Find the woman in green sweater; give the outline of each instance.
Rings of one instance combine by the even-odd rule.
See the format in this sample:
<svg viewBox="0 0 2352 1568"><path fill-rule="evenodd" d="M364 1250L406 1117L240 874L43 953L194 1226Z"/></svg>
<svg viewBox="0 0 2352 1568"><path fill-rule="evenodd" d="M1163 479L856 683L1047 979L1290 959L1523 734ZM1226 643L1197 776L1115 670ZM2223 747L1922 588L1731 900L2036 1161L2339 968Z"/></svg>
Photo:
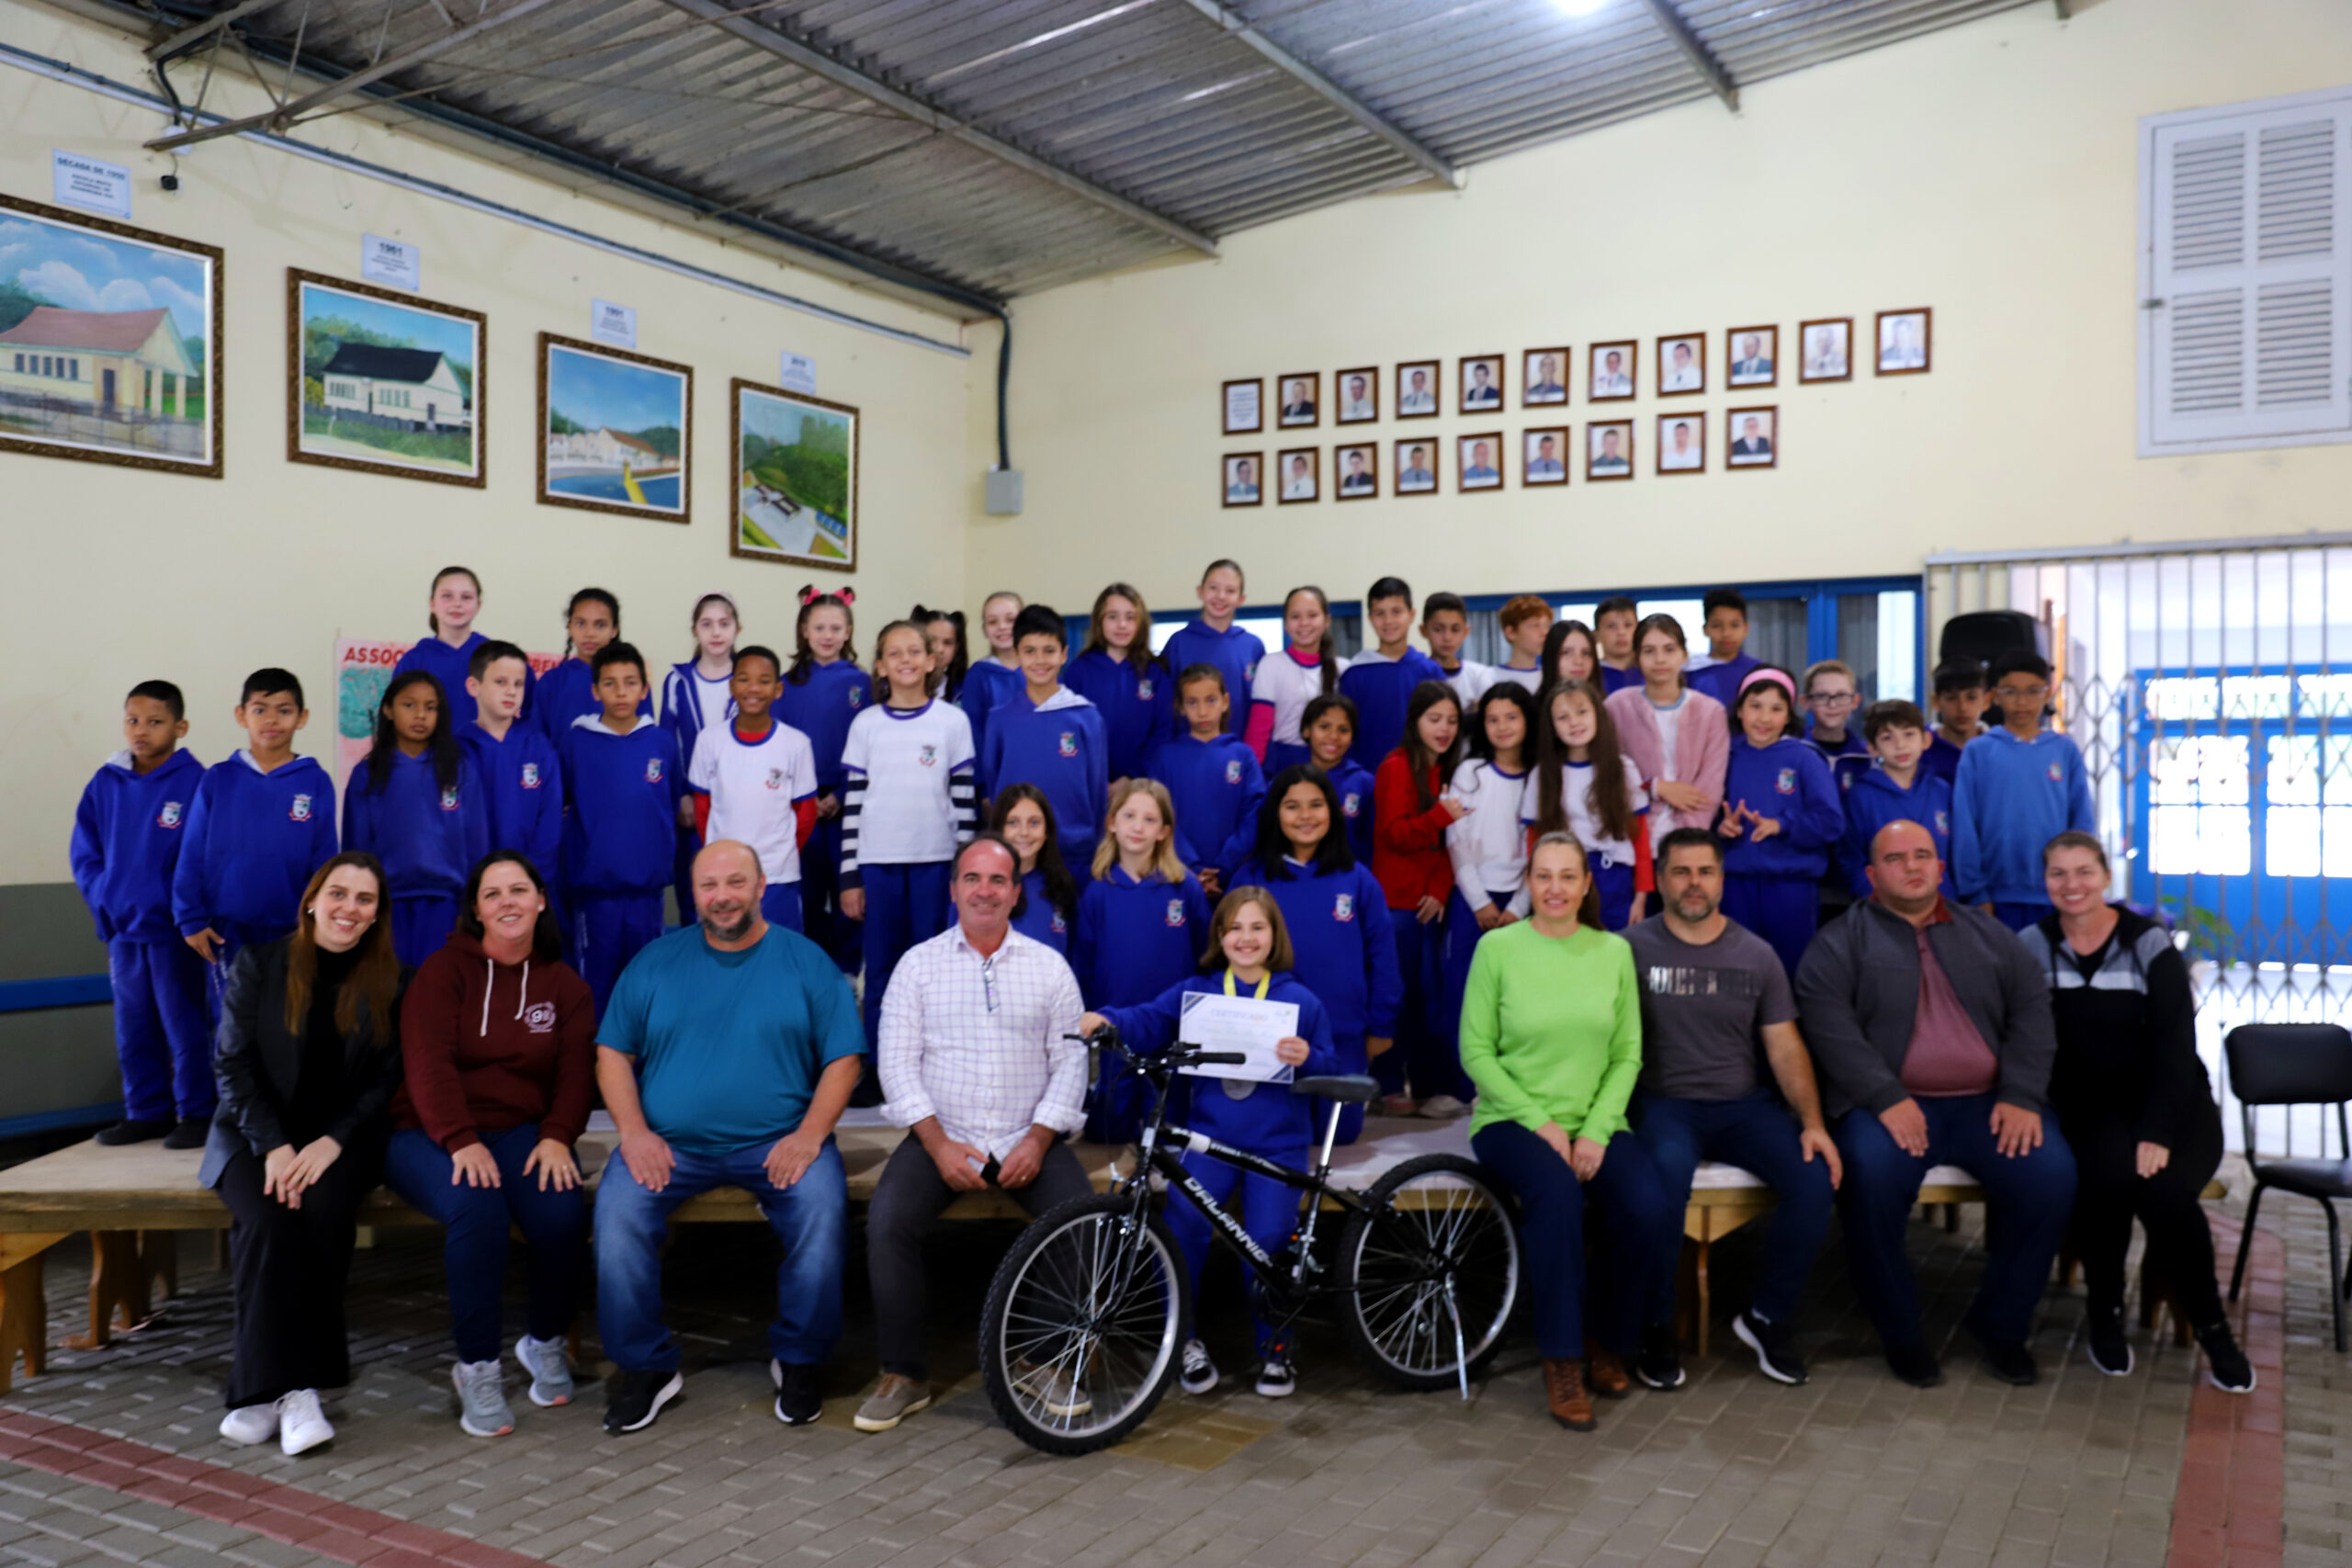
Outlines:
<svg viewBox="0 0 2352 1568"><path fill-rule="evenodd" d="M1630 1386L1623 1358L1636 1348L1644 1292L1656 1269L1672 1267L1680 1230L1654 1166L1629 1129L1624 1112L1642 1064L1639 994L1631 948L1601 926L1597 893L1583 848L1572 834L1554 831L1536 840L1528 864L1531 918L1487 933L1476 943L1459 1026L1462 1065L1478 1089L1470 1138L1476 1157L1516 1194L1551 1415L1572 1430L1595 1427L1590 1396L1622 1397ZM1602 1205L1611 1287L1588 1337L1585 1326L1583 1211L1588 1188Z"/></svg>

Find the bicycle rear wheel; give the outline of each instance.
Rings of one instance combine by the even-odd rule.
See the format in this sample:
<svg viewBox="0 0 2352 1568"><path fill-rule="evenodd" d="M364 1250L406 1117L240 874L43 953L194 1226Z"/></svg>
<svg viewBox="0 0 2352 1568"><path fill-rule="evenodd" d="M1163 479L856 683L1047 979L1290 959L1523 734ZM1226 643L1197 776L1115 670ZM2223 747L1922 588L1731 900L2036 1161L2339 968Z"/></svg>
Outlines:
<svg viewBox="0 0 2352 1568"><path fill-rule="evenodd" d="M1365 1195L1365 1210L1351 1213L1341 1234L1339 1267L1343 1286L1343 1323L1358 1353L1374 1370L1402 1389L1428 1391L1454 1386L1464 1366L1476 1372L1498 1350L1519 1290L1521 1258L1508 1199L1476 1162L1451 1155L1430 1155L1408 1161L1385 1175Z"/></svg>
<svg viewBox="0 0 2352 1568"><path fill-rule="evenodd" d="M1010 1429L1035 1449L1056 1455L1080 1455L1119 1442L1149 1416L1175 1372L1189 1285L1180 1252L1158 1217L1138 1215L1133 1198L1108 1193L1073 1201L1051 1210L1026 1229L994 1274L980 1322L980 1359L989 1399Z"/></svg>

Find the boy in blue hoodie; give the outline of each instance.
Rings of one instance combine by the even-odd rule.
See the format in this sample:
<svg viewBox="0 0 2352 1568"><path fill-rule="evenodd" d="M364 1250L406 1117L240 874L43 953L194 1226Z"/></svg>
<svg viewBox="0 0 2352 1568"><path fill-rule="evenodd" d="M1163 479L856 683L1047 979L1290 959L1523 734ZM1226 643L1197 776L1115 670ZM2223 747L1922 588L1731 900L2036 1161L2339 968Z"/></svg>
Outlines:
<svg viewBox="0 0 2352 1568"><path fill-rule="evenodd" d="M1212 664L1189 665L1178 678L1178 703L1186 731L1164 744L1152 757L1148 775L1166 787L1175 806L1178 852L1211 897L1222 891L1224 882L1249 853L1265 789L1262 772L1246 742L1229 728L1230 698L1221 672Z"/></svg>
<svg viewBox="0 0 2352 1568"><path fill-rule="evenodd" d="M1051 803L1063 857L1075 872L1091 865L1102 833L1109 779L1107 734L1099 709L1059 682L1067 647L1063 620L1050 606L1031 604L1021 610L1014 624L1015 652L1022 665L1024 689L1001 702L989 716L980 745L978 771L981 786L990 796L1011 784L1026 783L1039 789Z"/></svg>
<svg viewBox="0 0 2352 1568"><path fill-rule="evenodd" d="M1446 682L1447 675L1432 658L1409 646L1415 607L1409 587L1401 578L1387 575L1374 582L1366 596L1367 619L1377 646L1352 658L1338 682L1339 692L1353 701L1357 710L1357 732L1349 755L1357 765L1374 773L1402 738L1408 702L1414 688L1424 681Z"/></svg>
<svg viewBox="0 0 2352 1568"><path fill-rule="evenodd" d="M1848 824L1838 857L1838 872L1856 899L1871 897L1872 890L1868 875L1869 846L1881 828L1894 820L1910 820L1927 829L1945 866L1943 890L1947 897L1955 896L1951 875L1951 786L1928 763L1929 735L1923 712L1910 701L1892 700L1874 703L1864 714L1862 728L1875 761L1868 769L1838 768Z"/></svg>
<svg viewBox="0 0 2352 1568"><path fill-rule="evenodd" d="M124 1120L96 1134L100 1145L118 1145L161 1136L172 1149L201 1146L216 1102L200 964L182 941L172 918L171 884L185 838L187 816L204 771L193 755L176 749L188 729L181 691L169 682L149 681L133 687L125 701L125 749L111 755L86 786L76 812L70 853L73 874L107 948L119 1060L123 1077Z"/></svg>
<svg viewBox="0 0 2352 1568"><path fill-rule="evenodd" d="M1977 905L2012 929L2021 931L2052 912L2043 889L2042 850L2061 830L2096 832L2097 817L2083 757L2070 736L2042 728L2050 695L2051 666L2036 653L2019 651L2003 655L1992 666L1993 694L2004 722L1966 745L1953 785L1951 875L1962 899Z"/></svg>
<svg viewBox="0 0 2352 1568"><path fill-rule="evenodd" d="M247 676L233 717L250 744L207 770L187 814L185 838L171 883L173 919L187 943L208 966L206 995L211 1026L217 1030L228 969L241 950L288 935L298 922L300 899L315 868L339 851L334 784L327 771L313 759L293 753L293 738L309 720L300 682L290 671L272 666Z"/></svg>
<svg viewBox="0 0 2352 1568"><path fill-rule="evenodd" d="M490 848L522 853L548 879L559 870L563 809L560 764L555 746L536 725L517 721L529 682L528 657L513 643L488 640L474 651L466 689L476 704L477 717L459 730L458 738L481 782L487 807Z"/></svg>
<svg viewBox="0 0 2352 1568"><path fill-rule="evenodd" d="M648 683L643 658L632 645L616 640L600 650L593 663L601 713L578 718L565 733L560 761L568 793L561 853L561 880L572 923L575 963L602 1010L620 973L641 948L663 933L662 891L671 882L684 770L673 733L639 711Z"/></svg>

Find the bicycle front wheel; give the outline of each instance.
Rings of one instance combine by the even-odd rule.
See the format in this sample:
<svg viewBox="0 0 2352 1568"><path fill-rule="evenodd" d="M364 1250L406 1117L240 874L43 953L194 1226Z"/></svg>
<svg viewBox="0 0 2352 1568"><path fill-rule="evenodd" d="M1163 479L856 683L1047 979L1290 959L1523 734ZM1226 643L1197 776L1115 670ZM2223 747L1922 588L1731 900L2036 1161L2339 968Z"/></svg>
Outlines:
<svg viewBox="0 0 2352 1568"><path fill-rule="evenodd" d="M1026 1229L996 1271L982 1314L979 1350L988 1395L999 1415L1018 1437L1041 1451L1060 1456L1087 1453L1122 1440L1148 1416L1175 1372L1189 1286L1181 1253L1159 1219L1126 1197L1106 1194L1074 1200L1047 1212Z"/></svg>
<svg viewBox="0 0 2352 1568"><path fill-rule="evenodd" d="M1521 1254L1508 1199L1476 1162L1450 1155L1430 1155L1408 1161L1385 1175L1365 1195L1365 1209L1351 1214L1340 1240L1345 1327L1359 1354L1374 1370L1401 1388L1426 1392L1455 1385L1464 1367L1476 1371L1498 1349L1520 1287Z"/></svg>

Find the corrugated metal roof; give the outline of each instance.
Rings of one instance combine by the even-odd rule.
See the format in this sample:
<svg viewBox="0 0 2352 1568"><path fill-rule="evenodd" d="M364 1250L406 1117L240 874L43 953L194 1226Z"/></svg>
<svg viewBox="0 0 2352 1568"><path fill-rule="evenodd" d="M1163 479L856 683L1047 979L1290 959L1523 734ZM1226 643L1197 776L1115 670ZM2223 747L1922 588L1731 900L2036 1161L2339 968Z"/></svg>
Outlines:
<svg viewBox="0 0 2352 1568"><path fill-rule="evenodd" d="M1426 164L1462 166L1700 97L1713 90L1645 0L1609 0L1579 17L1555 0L569 0L495 26L510 0L279 0L232 24L266 54L291 51L335 74L419 53L375 87L417 107L452 110L585 162L964 290L1000 299L1211 245L1216 236L1429 176ZM1690 32L1736 84L1748 84L2024 3L2008 0L1672 0ZM1295 73L1270 52L1301 62L1354 107ZM437 49L454 27L488 22L463 44ZM230 2L174 6L191 21Z"/></svg>

